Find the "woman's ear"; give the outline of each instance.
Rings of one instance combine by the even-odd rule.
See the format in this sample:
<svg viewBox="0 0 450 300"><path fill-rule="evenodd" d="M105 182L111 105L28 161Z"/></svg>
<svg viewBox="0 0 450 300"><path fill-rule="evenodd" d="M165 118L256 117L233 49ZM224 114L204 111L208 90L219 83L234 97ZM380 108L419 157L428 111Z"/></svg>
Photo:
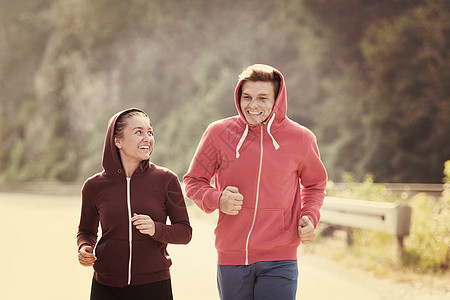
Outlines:
<svg viewBox="0 0 450 300"><path fill-rule="evenodd" d="M115 138L115 143L116 147L120 149L121 148L120 139L119 138Z"/></svg>

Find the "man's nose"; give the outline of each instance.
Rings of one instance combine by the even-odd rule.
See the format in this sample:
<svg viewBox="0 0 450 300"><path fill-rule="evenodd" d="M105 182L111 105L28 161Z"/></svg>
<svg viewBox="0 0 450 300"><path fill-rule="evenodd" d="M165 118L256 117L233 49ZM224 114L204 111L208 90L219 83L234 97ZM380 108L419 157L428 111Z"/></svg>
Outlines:
<svg viewBox="0 0 450 300"><path fill-rule="evenodd" d="M253 99L249 102L249 106L253 108L254 107L257 105L256 99L257 100L256 98L251 98Z"/></svg>

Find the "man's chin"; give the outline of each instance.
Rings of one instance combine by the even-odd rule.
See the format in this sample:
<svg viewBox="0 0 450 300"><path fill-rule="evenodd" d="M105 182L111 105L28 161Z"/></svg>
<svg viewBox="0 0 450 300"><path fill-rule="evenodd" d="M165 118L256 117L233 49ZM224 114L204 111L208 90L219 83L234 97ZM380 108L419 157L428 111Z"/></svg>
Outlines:
<svg viewBox="0 0 450 300"><path fill-rule="evenodd" d="M260 120L262 118L255 118L251 116L246 115L248 116L246 116L246 121L251 125L257 125L262 123L264 121Z"/></svg>

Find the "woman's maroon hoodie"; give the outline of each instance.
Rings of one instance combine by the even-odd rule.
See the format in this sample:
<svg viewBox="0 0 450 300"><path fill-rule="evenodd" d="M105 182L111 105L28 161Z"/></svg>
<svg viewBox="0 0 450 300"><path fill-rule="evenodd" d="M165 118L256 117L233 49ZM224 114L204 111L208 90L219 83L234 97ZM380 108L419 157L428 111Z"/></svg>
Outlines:
<svg viewBox="0 0 450 300"><path fill-rule="evenodd" d="M94 275L97 281L105 285L119 287L144 284L165 280L170 278L169 268L172 263L166 249L167 243L180 244L186 244L191 240L192 232L183 195L177 176L169 170L155 165L148 160L142 162L140 166L128 180L121 164L120 156L114 143L114 128L118 117L129 110L117 114L111 118L105 140L103 155L103 165L104 171L87 179L82 189L82 203L80 223L77 237L78 249L87 244L95 248L95 253L97 260L94 265ZM133 226L130 220L134 213L148 215L155 221L155 233L153 237L141 233ZM97 244L97 236L99 221L101 225L101 237ZM169 217L170 225L165 224Z"/></svg>

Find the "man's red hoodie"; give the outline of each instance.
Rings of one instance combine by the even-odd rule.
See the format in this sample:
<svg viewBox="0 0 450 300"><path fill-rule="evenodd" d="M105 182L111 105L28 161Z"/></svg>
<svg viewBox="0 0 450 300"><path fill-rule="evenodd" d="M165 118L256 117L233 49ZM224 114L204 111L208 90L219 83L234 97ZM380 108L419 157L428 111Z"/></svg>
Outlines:
<svg viewBox="0 0 450 300"><path fill-rule="evenodd" d="M184 177L186 195L205 212L210 213L219 208L219 199L223 190L228 186L237 187L243 196L243 207L236 216L226 215L220 211L217 226L215 231L219 265L246 265L261 261L296 260L299 243L298 224L300 217L307 216L316 227L320 218L319 210L323 203L327 178L326 171L320 159L315 137L311 131L286 117L287 103L286 89L283 76L277 69L273 70L281 77L280 90L276 98L272 112L265 123L258 125L252 125L247 122L240 108L239 89L243 82L239 81L235 90L235 104L239 115L214 122L209 125L202 137L188 172ZM214 176L214 187L209 183Z"/></svg>
<svg viewBox="0 0 450 300"><path fill-rule="evenodd" d="M89 245L94 248L97 259L94 265L94 275L97 281L105 285L121 287L129 285L139 285L170 279L169 269L171 262L166 249L167 243L186 244L191 240L192 232L187 213L184 198L177 176L169 170L155 165L148 160L143 161L131 178L126 178L114 140L114 129L118 116L130 110L126 110L115 115L110 121L105 140L103 155L103 165L104 171L93 176L86 181L82 189L82 208L77 240L79 249L84 245ZM134 213L148 215L155 221L155 234L151 236L140 233L130 221ZM100 221L102 232L101 237L97 244L97 232ZM171 225L165 224L169 217Z"/></svg>

